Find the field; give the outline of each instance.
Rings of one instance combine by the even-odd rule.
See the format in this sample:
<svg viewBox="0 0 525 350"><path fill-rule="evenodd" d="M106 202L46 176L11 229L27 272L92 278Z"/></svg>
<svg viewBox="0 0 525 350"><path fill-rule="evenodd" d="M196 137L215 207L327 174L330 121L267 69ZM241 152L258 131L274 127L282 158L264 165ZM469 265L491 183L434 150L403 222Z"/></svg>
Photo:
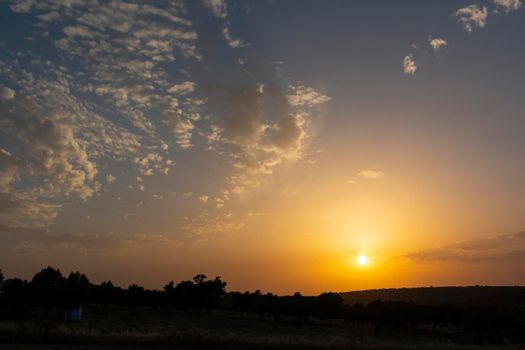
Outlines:
<svg viewBox="0 0 525 350"><path fill-rule="evenodd" d="M60 320L60 310L53 310L47 319L41 317L43 310L34 310L29 320L5 322L0 323L0 349L107 349L117 347L122 349L141 348L170 348L175 347L190 348L255 349L449 349L476 349L481 347L462 345L449 339L439 341L438 334L427 328L394 330L386 328L380 337L375 337L372 327L357 327L339 320L323 321L312 320L300 325L292 319L284 318L275 323L269 318L262 318L256 315L242 315L238 313L218 311L207 313L186 313L170 309L138 308L134 315L125 307L114 307L104 312L101 306L86 306L84 320L76 323L66 323Z"/></svg>

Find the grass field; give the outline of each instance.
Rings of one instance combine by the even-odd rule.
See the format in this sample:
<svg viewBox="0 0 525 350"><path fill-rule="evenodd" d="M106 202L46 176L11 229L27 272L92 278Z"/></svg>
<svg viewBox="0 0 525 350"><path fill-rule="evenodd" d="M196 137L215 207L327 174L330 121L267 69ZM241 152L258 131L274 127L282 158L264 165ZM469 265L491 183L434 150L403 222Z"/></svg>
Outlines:
<svg viewBox="0 0 525 350"><path fill-rule="evenodd" d="M371 328L358 328L340 321L322 322L314 320L300 326L293 319L282 319L275 326L272 320L254 315L241 315L237 313L215 312L207 314L187 313L171 310L155 310L151 308L139 308L133 316L127 308L113 308L104 313L100 307L87 306L83 321L76 323L66 323L60 320L60 312L56 309L48 319L41 318L41 310L35 310L31 319L24 322L0 322L0 349L107 349L117 347L124 349L131 348L168 348L177 347L188 348L257 349L474 349L479 347L462 345L449 342L439 342L437 335L428 329L415 329L396 331L387 328L381 337L375 337Z"/></svg>

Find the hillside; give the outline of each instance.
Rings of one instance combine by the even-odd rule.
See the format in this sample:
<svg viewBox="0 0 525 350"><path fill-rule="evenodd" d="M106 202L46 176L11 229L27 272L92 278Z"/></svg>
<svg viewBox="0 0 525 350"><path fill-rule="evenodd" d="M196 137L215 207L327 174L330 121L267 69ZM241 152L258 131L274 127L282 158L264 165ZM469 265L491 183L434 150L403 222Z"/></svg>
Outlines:
<svg viewBox="0 0 525 350"><path fill-rule="evenodd" d="M525 287L519 286L470 286L466 287L432 287L410 288L388 289L378 289L340 293L346 304L362 303L367 304L375 300L390 301L400 301L413 302L417 304L427 304L431 305L447 303L469 305L508 305L525 306Z"/></svg>

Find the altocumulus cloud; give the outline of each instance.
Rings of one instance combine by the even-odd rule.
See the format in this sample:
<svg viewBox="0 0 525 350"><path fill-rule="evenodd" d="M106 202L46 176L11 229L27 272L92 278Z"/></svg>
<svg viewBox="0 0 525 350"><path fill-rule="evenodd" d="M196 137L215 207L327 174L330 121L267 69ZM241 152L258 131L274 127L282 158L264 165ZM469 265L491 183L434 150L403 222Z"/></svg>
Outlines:
<svg viewBox="0 0 525 350"><path fill-rule="evenodd" d="M514 11L520 9L523 5L523 4L522 0L493 0L494 5L499 9L501 9L506 12L509 12Z"/></svg>
<svg viewBox="0 0 525 350"><path fill-rule="evenodd" d="M487 24L487 19L489 15L491 16L497 14L501 11L507 13L518 10L523 7L523 0L492 0L493 9L489 6L481 6L478 4L472 4L461 8L452 13L452 17L455 17L459 23L463 26L464 30L470 33L476 28L484 28ZM412 52L403 58L403 64L404 74L413 75L419 67L415 61ZM431 36L428 37L428 43L432 48L434 52L440 51L441 50L448 45L448 40L441 38L434 38ZM412 49L418 49L417 45L413 44Z"/></svg>
<svg viewBox="0 0 525 350"><path fill-rule="evenodd" d="M413 55L414 54L409 54L404 57L402 64L404 73L408 75L414 75L418 68L418 66L415 61Z"/></svg>
<svg viewBox="0 0 525 350"><path fill-rule="evenodd" d="M14 98L15 96L15 91L7 87L3 86L1 87L0 88L0 98L4 100L10 100Z"/></svg>
<svg viewBox="0 0 525 350"><path fill-rule="evenodd" d="M58 216L74 201L86 201L105 194L104 188L117 181L112 165L119 164L125 171L119 172L118 181L135 194L140 204L152 197L155 176L179 176L173 169L176 158L187 152L207 152L227 169L224 178L206 195L199 198L201 202L214 201L206 210L227 211L229 201L258 187L284 163L304 160L309 141L316 135L312 123L330 98L326 93L285 76L284 68L268 77L246 74L250 61L232 56L230 70L231 81L218 83L199 73L206 70L222 70L225 50L249 50L252 46L234 36L226 2L218 0L191 3L156 1L137 3L117 0L103 3L23 0L7 2L12 14L31 27L32 36L49 44L45 51L31 45L11 48L0 57L0 131L5 142L0 151L0 228L4 231L32 230L39 233L50 229ZM186 231L194 229L196 235L239 229L244 225L232 219L231 213L190 217L182 228ZM223 38L223 51L207 58L200 35L202 18L194 18L189 14L206 12L216 17L218 24L217 34ZM77 239L57 232L54 237L72 239L81 244L90 242L87 237ZM185 188L179 200L187 200L192 193ZM200 11L191 12L187 6L198 6ZM159 203L168 196L156 196Z"/></svg>
<svg viewBox="0 0 525 350"><path fill-rule="evenodd" d="M453 14L462 25L464 29L468 32L472 32L475 27L483 28L487 25L488 10L486 6L481 7L477 4L473 4L459 9Z"/></svg>
<svg viewBox="0 0 525 350"><path fill-rule="evenodd" d="M434 51L438 51L442 48L448 45L448 44L447 40L440 38L434 38L430 37L429 39L429 43L430 45Z"/></svg>

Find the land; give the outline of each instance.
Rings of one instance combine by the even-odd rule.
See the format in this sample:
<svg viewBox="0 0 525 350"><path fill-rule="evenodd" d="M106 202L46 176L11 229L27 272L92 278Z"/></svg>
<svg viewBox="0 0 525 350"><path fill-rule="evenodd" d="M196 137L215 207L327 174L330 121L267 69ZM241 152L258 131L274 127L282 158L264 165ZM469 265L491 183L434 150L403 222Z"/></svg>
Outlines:
<svg viewBox="0 0 525 350"><path fill-rule="evenodd" d="M465 338L451 339L440 339L440 335L429 327L420 327L416 329L395 329L386 327L379 337L375 335L372 327L358 326L339 320L322 321L313 319L300 325L291 318L284 317L275 325L272 319L254 314L240 314L236 312L215 311L198 313L177 311L173 309L157 309L150 307L138 307L132 315L127 307L115 307L105 310L99 305L86 305L83 321L68 323L61 321L61 310L54 308L46 318L42 317L44 310L34 310L32 319L21 321L0 322L0 349L12 350L25 349L94 349L98 350L115 348L124 349L151 348L160 349L175 348L234 349L407 349L480 349L485 347L463 344L469 340ZM505 344L500 347L509 348ZM493 350L499 347L491 346Z"/></svg>
<svg viewBox="0 0 525 350"><path fill-rule="evenodd" d="M351 304L360 303L367 304L376 300L409 302L422 305L435 305L444 304L467 305L490 305L525 306L525 287L519 286L474 286L462 287L452 286L450 287L437 287L403 288L377 289L340 293L346 304Z"/></svg>
<svg viewBox="0 0 525 350"><path fill-rule="evenodd" d="M132 349L194 348L209 349L304 349L308 350L337 349L477 349L481 346L496 348L525 348L525 287L479 287L409 288L362 291L346 293L322 293L316 296L304 296L299 293L287 296L258 292L233 292L225 290L227 283L219 278L209 279L204 275L196 275L192 280L176 283L171 281L160 290L150 290L133 283L127 288L115 287L110 281L94 284L81 272L72 272L66 277L57 269L48 267L35 274L31 281L14 278L3 281L0 294L0 349L107 349L111 348ZM81 309L82 317L77 319Z"/></svg>

